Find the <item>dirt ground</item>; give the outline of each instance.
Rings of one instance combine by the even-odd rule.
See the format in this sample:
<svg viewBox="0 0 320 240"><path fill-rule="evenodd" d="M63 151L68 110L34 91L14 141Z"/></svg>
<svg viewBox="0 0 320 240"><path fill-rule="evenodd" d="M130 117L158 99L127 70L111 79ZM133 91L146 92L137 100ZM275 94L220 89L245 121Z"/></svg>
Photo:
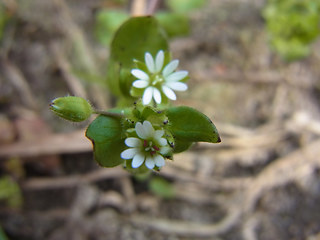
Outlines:
<svg viewBox="0 0 320 240"><path fill-rule="evenodd" d="M109 109L114 101L100 80L85 81L75 69L91 74L104 75L109 50L95 41L92 33L95 12L101 7L110 7L110 1L96 0L89 1L81 0L24 0L15 5L16 1L6 1L15 19L8 28L0 50L0 175L9 175L18 182L22 192L23 206L14 210L1 201L0 210L0 224L10 240L132 240L192 240L196 239L217 240L320 240L320 91L320 41L314 42L310 57L291 63L285 62L270 49L261 10L265 1L246 0L209 1L207 6L191 14L191 32L189 36L173 39L170 44L173 56L180 59L180 68L190 72L189 91L181 94L174 105L186 105L199 109L212 119L221 135L221 144L198 143L186 152L175 155L174 162L168 162L160 173L154 173L143 180L133 176L121 168L105 169L98 167L93 159L91 142L83 136L86 124L70 124L54 116L48 109L48 105L53 98L69 94L86 97L98 108ZM169 182L174 194L166 197L151 190L150 183L155 177Z"/></svg>

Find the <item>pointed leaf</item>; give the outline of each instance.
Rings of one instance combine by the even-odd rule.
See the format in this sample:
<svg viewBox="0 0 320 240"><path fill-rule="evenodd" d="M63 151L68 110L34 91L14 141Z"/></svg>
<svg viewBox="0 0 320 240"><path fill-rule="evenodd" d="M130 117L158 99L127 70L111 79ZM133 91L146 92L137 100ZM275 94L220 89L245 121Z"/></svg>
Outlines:
<svg viewBox="0 0 320 240"><path fill-rule="evenodd" d="M172 107L166 110L166 114L169 120L168 128L171 132L175 138L187 142L209 142L216 143L221 141L217 130L215 126L212 122L207 116L200 112L192 108L184 106L178 107Z"/></svg>

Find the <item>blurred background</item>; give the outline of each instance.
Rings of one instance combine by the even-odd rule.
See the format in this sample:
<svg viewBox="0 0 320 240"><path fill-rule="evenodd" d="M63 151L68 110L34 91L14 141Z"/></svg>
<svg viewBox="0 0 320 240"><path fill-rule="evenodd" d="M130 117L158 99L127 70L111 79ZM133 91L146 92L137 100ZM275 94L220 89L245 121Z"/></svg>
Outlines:
<svg viewBox="0 0 320 240"><path fill-rule="evenodd" d="M320 240L320 43L317 39L319 32L320 0L170 0L164 1L128 0L0 0L0 240L132 240L189 240L193 239L228 240L274 240L283 239ZM131 175L120 167L108 169L100 168L93 159L91 142L83 136L87 124L72 124L59 118L49 111L48 104L56 97L74 95L84 97L100 109L108 109L114 106L115 100L109 93L105 83L110 41L115 30L131 15L145 14L150 4L158 3L155 16L168 34L173 57L180 60L179 68L190 72L189 91L179 94L175 105L186 105L202 111L213 120L222 138L221 144L197 143L188 151L177 155L160 172L141 177Z"/></svg>

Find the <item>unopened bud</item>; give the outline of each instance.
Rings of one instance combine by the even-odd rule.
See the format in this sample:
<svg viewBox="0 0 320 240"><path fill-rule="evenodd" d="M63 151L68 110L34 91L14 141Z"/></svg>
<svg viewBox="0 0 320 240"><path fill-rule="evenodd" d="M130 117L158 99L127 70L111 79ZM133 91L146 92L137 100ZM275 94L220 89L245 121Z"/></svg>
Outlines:
<svg viewBox="0 0 320 240"><path fill-rule="evenodd" d="M57 98L52 101L50 105L50 109L56 114L61 117L67 120L74 122L79 122L87 120L91 115L93 111L92 107L88 101L80 97L70 96L66 96L68 97L63 97Z"/></svg>

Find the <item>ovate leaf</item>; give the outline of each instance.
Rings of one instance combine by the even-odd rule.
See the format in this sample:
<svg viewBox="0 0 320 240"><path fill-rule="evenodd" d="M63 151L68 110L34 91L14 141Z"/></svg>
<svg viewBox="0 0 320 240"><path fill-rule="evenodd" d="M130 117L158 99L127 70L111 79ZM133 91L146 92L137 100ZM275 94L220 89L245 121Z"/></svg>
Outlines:
<svg viewBox="0 0 320 240"><path fill-rule="evenodd" d="M180 106L178 107L172 107L166 110L166 114L168 118L169 122L168 124L168 128L176 139L181 140L185 142L207 142L216 143L221 141L217 130L215 126L212 122L207 116L200 112L192 108L184 106ZM185 143L184 146L188 146Z"/></svg>
<svg viewBox="0 0 320 240"><path fill-rule="evenodd" d="M124 160L120 156L121 152L126 148L122 135L122 131L121 118L100 115L88 126L86 133L86 137L92 141L94 150L94 156L99 165L106 167L113 167L122 164Z"/></svg>

